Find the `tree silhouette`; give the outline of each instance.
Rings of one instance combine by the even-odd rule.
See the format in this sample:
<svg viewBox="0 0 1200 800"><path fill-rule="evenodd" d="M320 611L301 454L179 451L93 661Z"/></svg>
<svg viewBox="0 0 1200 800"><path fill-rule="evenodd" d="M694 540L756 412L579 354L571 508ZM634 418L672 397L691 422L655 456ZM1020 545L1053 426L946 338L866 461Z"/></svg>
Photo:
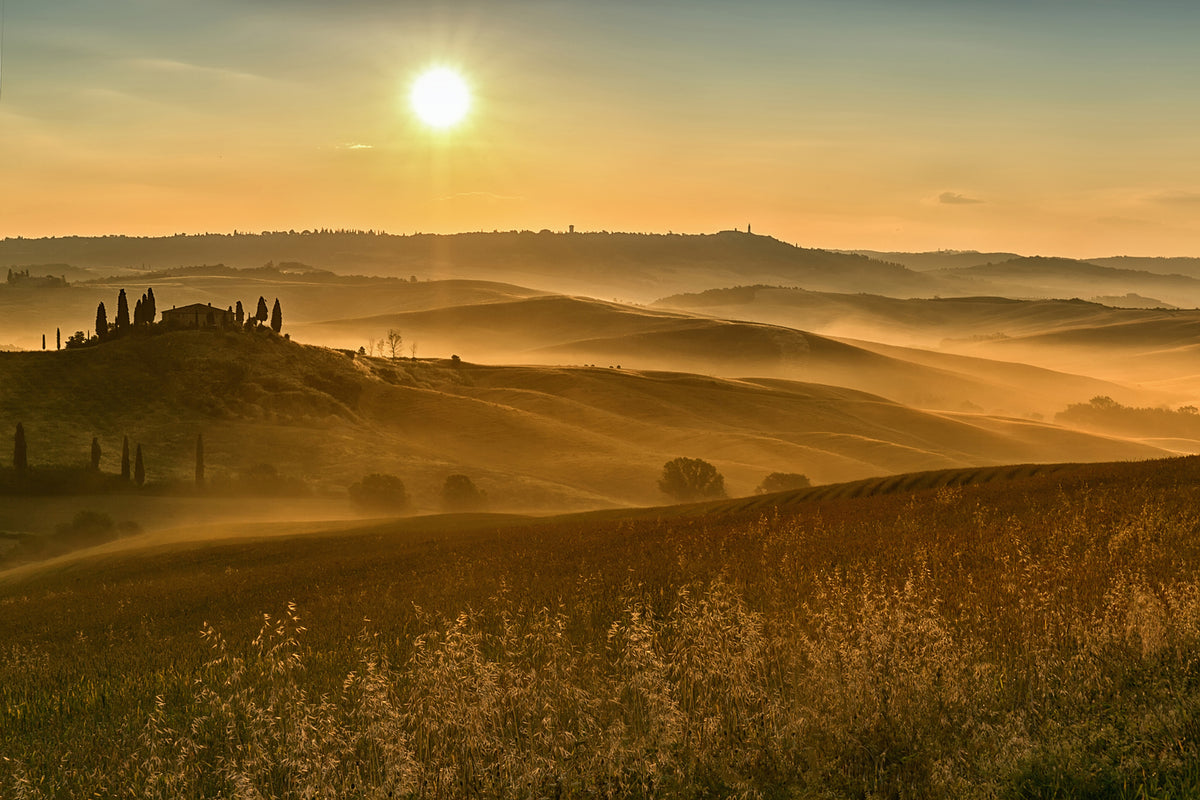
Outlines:
<svg viewBox="0 0 1200 800"><path fill-rule="evenodd" d="M482 507L486 501L486 494L477 488L473 482L468 476L461 474L455 474L447 477L444 483L442 494L442 506L448 510L474 510Z"/></svg>
<svg viewBox="0 0 1200 800"><path fill-rule="evenodd" d="M143 298L136 301L133 316L133 325L136 327L144 324L144 295Z"/></svg>
<svg viewBox="0 0 1200 800"><path fill-rule="evenodd" d="M121 462L121 478L126 481L130 480L131 475L130 466L130 453L128 436L124 436L123 440Z"/></svg>
<svg viewBox="0 0 1200 800"><path fill-rule="evenodd" d="M810 487L811 483L808 477L802 474L773 472L766 476L760 485L756 490L756 494L763 494L781 492Z"/></svg>
<svg viewBox="0 0 1200 800"><path fill-rule="evenodd" d="M279 333L281 331L282 323L282 314L280 302L276 297L271 314L270 324L271 328L275 333Z"/></svg>
<svg viewBox="0 0 1200 800"><path fill-rule="evenodd" d="M126 333L130 326L130 320L128 303L125 290L121 288L118 298L118 307L115 322L115 328L118 335Z"/></svg>
<svg viewBox="0 0 1200 800"><path fill-rule="evenodd" d="M56 328L56 350L62 350L61 328Z"/></svg>
<svg viewBox="0 0 1200 800"><path fill-rule="evenodd" d="M388 348L393 360L397 358L397 353L402 351L402 337L399 331L390 328L383 342Z"/></svg>
<svg viewBox="0 0 1200 800"><path fill-rule="evenodd" d="M241 327L245 322L245 314L242 302L239 299L236 303L235 312L235 322Z"/></svg>
<svg viewBox="0 0 1200 800"><path fill-rule="evenodd" d="M15 471L19 474L24 474L27 470L28 466L27 457L27 449L25 433L22 422L18 422L16 428L14 436L14 443L13 464Z"/></svg>
<svg viewBox="0 0 1200 800"><path fill-rule="evenodd" d="M145 297L144 310L146 320L146 324L154 324L157 316L156 303L152 287L147 290Z"/></svg>
<svg viewBox="0 0 1200 800"><path fill-rule="evenodd" d="M687 502L701 499L725 497L724 479L714 466L702 460L679 457L667 462L664 466L658 485L662 492L681 502Z"/></svg>
<svg viewBox="0 0 1200 800"><path fill-rule="evenodd" d="M204 450L202 434L198 434L196 439L195 458L195 483L198 488L202 488L204 485L205 474L204 459Z"/></svg>
<svg viewBox="0 0 1200 800"><path fill-rule="evenodd" d="M91 467L92 471L99 471L101 456L101 448L97 437L93 437L91 448Z"/></svg>
<svg viewBox="0 0 1200 800"><path fill-rule="evenodd" d="M401 479L394 475L377 473L368 475L348 488L349 495L356 504L369 508L386 509L402 509L409 503L405 487Z"/></svg>
<svg viewBox="0 0 1200 800"><path fill-rule="evenodd" d="M145 479L145 471L141 445L139 443L136 447L135 463L134 472L134 477L136 485L140 487L144 485Z"/></svg>
<svg viewBox="0 0 1200 800"><path fill-rule="evenodd" d="M269 314L266 302L264 297L259 297L255 317L260 323L265 322L268 318Z"/></svg>
<svg viewBox="0 0 1200 800"><path fill-rule="evenodd" d="M99 339L103 339L107 336L108 328L107 313L103 302L100 302L97 309L95 326L96 334Z"/></svg>

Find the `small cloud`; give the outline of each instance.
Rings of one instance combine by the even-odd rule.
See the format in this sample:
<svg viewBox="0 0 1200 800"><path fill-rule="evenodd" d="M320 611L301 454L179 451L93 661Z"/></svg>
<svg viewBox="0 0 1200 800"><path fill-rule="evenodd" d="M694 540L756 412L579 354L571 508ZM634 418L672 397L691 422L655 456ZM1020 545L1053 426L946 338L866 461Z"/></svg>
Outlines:
<svg viewBox="0 0 1200 800"><path fill-rule="evenodd" d="M1172 190L1158 193L1149 197L1148 200L1153 203L1169 205L1200 205L1200 193L1187 191L1182 191Z"/></svg>
<svg viewBox="0 0 1200 800"><path fill-rule="evenodd" d="M438 198L440 202L476 201L480 200L488 202L509 202L522 200L525 198L518 196L510 196L484 191L476 191L472 192L466 192L449 195Z"/></svg>
<svg viewBox="0 0 1200 800"><path fill-rule="evenodd" d="M365 150L374 149L373 145L361 143L344 143L337 146L337 149L352 150Z"/></svg>
<svg viewBox="0 0 1200 800"><path fill-rule="evenodd" d="M140 70L163 73L186 74L231 80L260 82L266 79L259 75L221 67L215 67L172 59L150 58L129 58L124 61L131 66Z"/></svg>
<svg viewBox="0 0 1200 800"><path fill-rule="evenodd" d="M947 191L942 193L938 197L938 202L944 204L952 204L956 205L965 204L977 204L985 202L979 199L969 197L959 193Z"/></svg>

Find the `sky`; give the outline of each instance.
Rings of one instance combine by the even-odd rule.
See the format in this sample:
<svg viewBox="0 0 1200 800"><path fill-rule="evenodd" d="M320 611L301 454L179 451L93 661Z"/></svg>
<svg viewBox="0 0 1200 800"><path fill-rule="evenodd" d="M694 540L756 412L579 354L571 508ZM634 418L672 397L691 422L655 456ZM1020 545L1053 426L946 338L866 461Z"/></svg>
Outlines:
<svg viewBox="0 0 1200 800"><path fill-rule="evenodd" d="M132 235L330 228L374 229L397 233L525 229L708 232L740 226L806 247L890 250L974 249L1071 256L1200 254L1200 4L1170 0L744 0L734 3L705 0L478 0L454 3L389 0L6 0L0 67L0 236ZM472 108L462 124L439 132L421 123L407 103L413 80L434 64L458 69L472 90Z"/></svg>

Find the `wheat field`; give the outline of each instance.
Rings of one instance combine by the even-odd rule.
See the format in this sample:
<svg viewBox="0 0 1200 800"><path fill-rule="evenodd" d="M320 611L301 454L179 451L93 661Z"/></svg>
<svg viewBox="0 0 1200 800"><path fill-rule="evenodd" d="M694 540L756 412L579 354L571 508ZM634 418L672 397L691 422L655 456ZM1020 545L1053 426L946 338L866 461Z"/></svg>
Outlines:
<svg viewBox="0 0 1200 800"><path fill-rule="evenodd" d="M582 516L538 523L417 530L390 528L116 556L0 583L4 649L0 659L0 793L7 797L253 798L420 797L1183 798L1200 792L1200 523L1196 459L1086 467L1011 481L822 500L731 514L710 511L661 519Z"/></svg>

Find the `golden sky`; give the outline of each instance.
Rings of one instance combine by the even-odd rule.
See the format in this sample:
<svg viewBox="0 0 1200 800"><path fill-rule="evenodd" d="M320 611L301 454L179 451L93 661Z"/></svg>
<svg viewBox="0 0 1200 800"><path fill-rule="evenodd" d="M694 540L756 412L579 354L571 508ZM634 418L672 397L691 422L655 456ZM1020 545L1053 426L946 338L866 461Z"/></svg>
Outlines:
<svg viewBox="0 0 1200 800"><path fill-rule="evenodd" d="M845 0L777 2L506 0L434 2L275 0L65 0L53 3L8 3L0 65L0 236L130 234L341 227L405 233L506 229L554 229L703 232L744 225L802 246L891 250L972 249L1060 255L1200 255L1200 47L1200 4L1161 0ZM413 115L406 98L414 79L431 65L452 66L470 83L474 99L465 123L445 131L430 130Z"/></svg>

